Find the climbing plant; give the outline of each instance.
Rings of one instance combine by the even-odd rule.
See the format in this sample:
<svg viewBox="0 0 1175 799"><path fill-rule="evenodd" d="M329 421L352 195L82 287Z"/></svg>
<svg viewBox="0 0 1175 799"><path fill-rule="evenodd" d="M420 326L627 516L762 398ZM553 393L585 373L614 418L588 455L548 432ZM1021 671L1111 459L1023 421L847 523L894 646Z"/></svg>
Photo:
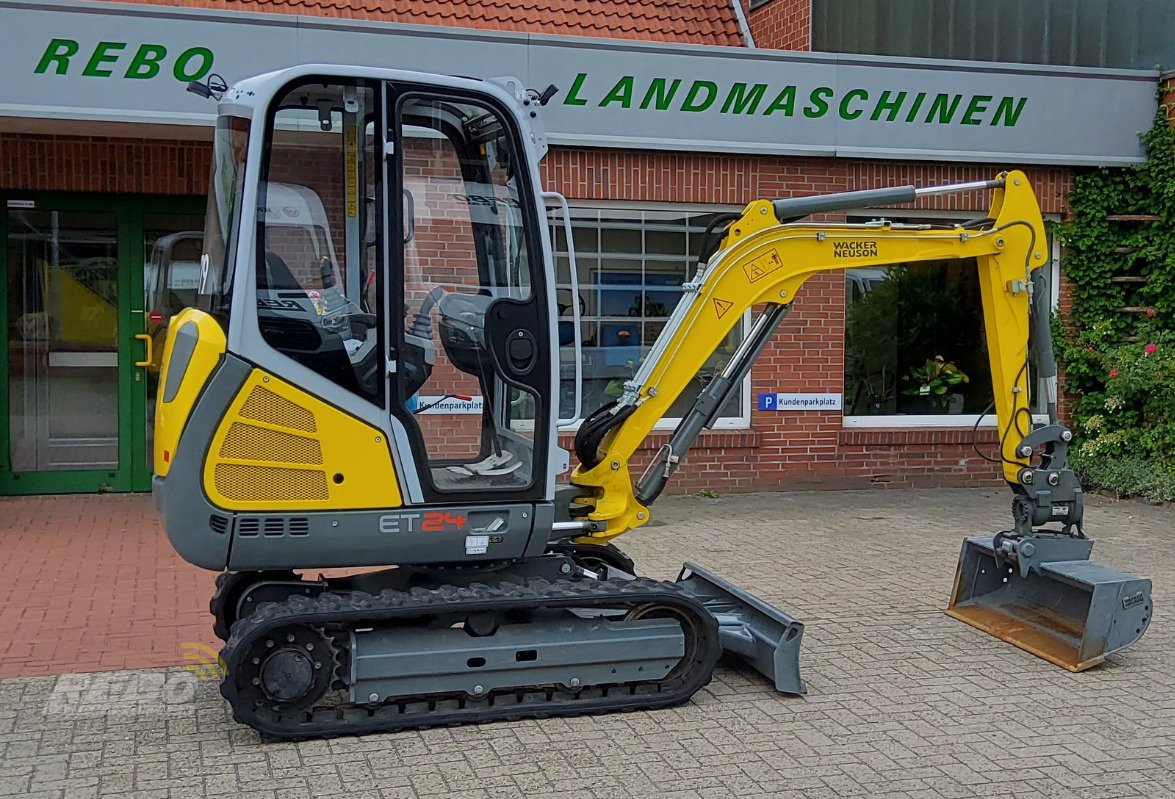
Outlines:
<svg viewBox="0 0 1175 799"><path fill-rule="evenodd" d="M1078 174L1068 200L1073 214L1057 228L1065 248L1063 267L1072 289L1072 306L1058 322L1058 353L1066 375L1066 390L1077 398L1071 413L1077 438L1072 452L1074 468L1088 484L1126 495L1141 495L1155 501L1175 501L1175 134L1161 105L1153 127L1143 137L1147 160L1132 168L1101 168Z"/></svg>

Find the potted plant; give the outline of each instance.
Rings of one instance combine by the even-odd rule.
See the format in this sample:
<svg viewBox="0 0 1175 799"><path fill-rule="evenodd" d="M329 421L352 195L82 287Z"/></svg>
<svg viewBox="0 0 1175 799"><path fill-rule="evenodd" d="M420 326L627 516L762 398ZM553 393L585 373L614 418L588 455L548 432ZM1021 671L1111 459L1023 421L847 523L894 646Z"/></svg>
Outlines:
<svg viewBox="0 0 1175 799"><path fill-rule="evenodd" d="M962 413L963 396L951 390L956 387L969 382L969 377L957 367L954 362L948 362L939 354L932 359L928 359L924 365L912 367L907 375L901 378L910 385L902 391L904 396L917 398L905 403L907 412L918 413Z"/></svg>

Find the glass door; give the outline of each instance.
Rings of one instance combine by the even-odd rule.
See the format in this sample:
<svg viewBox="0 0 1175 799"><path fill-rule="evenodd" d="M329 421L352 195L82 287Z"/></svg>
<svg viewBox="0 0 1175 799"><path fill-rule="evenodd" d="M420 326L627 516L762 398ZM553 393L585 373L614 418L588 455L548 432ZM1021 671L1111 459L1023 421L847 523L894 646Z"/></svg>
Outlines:
<svg viewBox="0 0 1175 799"><path fill-rule="evenodd" d="M150 489L149 424L167 322L182 306L198 254L200 222L199 201L128 197L115 198L41 194L8 199L0 213L0 282L6 293L0 304L0 494L136 491Z"/></svg>
<svg viewBox="0 0 1175 799"><path fill-rule="evenodd" d="M16 492L47 490L128 490L127 473L119 444L120 344L121 277L118 216L115 212L9 207L6 214L7 394L8 413L7 472Z"/></svg>

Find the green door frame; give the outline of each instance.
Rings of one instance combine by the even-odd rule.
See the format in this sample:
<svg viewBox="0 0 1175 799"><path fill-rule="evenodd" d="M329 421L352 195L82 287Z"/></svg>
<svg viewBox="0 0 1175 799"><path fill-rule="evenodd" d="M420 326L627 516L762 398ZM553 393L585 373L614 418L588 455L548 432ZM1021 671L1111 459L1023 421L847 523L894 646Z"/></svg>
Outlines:
<svg viewBox="0 0 1175 799"><path fill-rule="evenodd" d="M147 468L146 435L147 407L146 403L147 381L145 370L133 365L143 357L143 344L134 337L146 330L144 276L144 217L156 214L202 214L205 200L191 197L2 191L0 197L0 286L7 287L8 273L7 213L9 200L32 201L39 210L105 212L115 214L117 227L119 300L118 305L118 468L114 470L13 472L11 464L9 405L9 326L7 297L0 301L0 495L149 491L152 476Z"/></svg>

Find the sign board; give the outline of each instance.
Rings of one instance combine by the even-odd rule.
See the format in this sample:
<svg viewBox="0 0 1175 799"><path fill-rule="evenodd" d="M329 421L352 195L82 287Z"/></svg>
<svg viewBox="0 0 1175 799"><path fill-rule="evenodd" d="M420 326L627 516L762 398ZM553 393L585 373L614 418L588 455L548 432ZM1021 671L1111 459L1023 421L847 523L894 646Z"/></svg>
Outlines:
<svg viewBox="0 0 1175 799"><path fill-rule="evenodd" d="M483 411L483 399L480 395L466 399L458 397L436 395L438 396L416 396L414 404L410 404L410 410L419 415L480 415Z"/></svg>
<svg viewBox="0 0 1175 799"><path fill-rule="evenodd" d="M209 126L215 104L184 91L185 83L215 73L229 81L301 63L353 64L485 77L514 75L538 90L552 83L560 89L543 114L550 143L563 145L770 154L1047 164L1123 164L1142 160L1139 133L1151 127L1158 73L792 52L725 47L699 47L540 35L496 33L303 16L62 0L0 0L0 30L15 32L0 50L0 116Z"/></svg>
<svg viewBox="0 0 1175 799"><path fill-rule="evenodd" d="M842 407L842 394L838 393L760 393L758 399L758 409L762 411L840 411Z"/></svg>

